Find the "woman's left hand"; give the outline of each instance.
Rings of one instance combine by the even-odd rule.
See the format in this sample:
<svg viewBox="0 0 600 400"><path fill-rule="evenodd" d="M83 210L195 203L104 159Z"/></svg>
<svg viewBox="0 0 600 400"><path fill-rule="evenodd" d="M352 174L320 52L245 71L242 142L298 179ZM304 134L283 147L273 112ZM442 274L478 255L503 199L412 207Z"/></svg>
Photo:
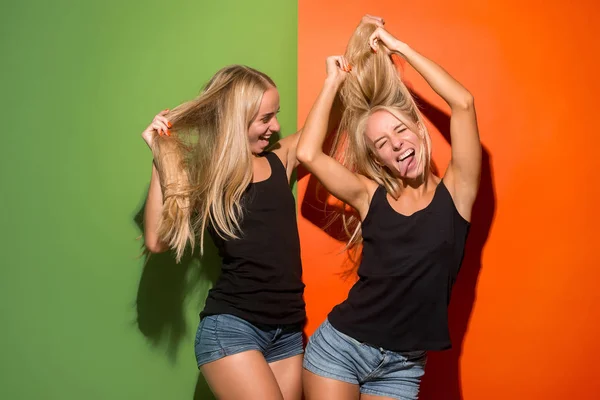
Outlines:
<svg viewBox="0 0 600 400"><path fill-rule="evenodd" d="M399 48L402 42L400 41L382 27L378 27L369 38L369 44L373 51L377 53L379 46L380 42L384 47L388 54L396 52L400 52Z"/></svg>
<svg viewBox="0 0 600 400"><path fill-rule="evenodd" d="M351 64L350 66L344 56L329 56L326 61L327 79L332 81L338 85L342 83L345 79L347 75L352 69Z"/></svg>

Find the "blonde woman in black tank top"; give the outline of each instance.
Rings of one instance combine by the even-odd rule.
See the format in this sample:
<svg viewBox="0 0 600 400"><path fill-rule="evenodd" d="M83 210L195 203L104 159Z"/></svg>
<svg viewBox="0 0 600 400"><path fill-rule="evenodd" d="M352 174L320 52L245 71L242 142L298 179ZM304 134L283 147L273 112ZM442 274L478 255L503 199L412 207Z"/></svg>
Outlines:
<svg viewBox="0 0 600 400"><path fill-rule="evenodd" d="M151 182L145 209L145 245L152 252L161 252L171 248L179 258L183 249L206 229L212 237L222 259L220 276L208 295L194 343L197 364L216 397L223 399L245 399L300 400L303 344L302 326L305 320L305 309L295 200L289 186L291 174L298 164L295 153L299 132L280 140L272 151L266 151L272 135L278 134L279 93L273 81L264 73L243 65L231 65L217 72L198 97L173 109L159 113L142 135L154 154ZM190 148L182 139L196 134L195 147Z"/></svg>
<svg viewBox="0 0 600 400"><path fill-rule="evenodd" d="M357 282L350 291L347 300L336 306L311 338L305 353L303 382L306 399L417 399L427 351L449 349L447 310L451 290L461 264L473 206L479 186L481 151L473 96L442 68L388 33L383 27L374 24L357 29L345 55L327 58L327 78L306 122L297 150L297 157L331 194L353 207L358 223L351 244L362 242L363 247ZM397 74L391 59L392 54L404 58L450 106L452 158L442 179L433 174L430 167L430 139L415 102ZM328 118L335 98L340 93L345 109L339 134L346 134L345 140L336 140L335 159L322 152Z"/></svg>

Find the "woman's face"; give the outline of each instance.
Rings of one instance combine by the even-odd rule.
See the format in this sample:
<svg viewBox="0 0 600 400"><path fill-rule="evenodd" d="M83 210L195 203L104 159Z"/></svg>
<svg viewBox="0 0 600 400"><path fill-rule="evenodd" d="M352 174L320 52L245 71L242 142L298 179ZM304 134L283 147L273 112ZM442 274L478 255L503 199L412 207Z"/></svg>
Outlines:
<svg viewBox="0 0 600 400"><path fill-rule="evenodd" d="M262 153L269 144L269 139L273 133L278 133L281 128L277 119L277 114L279 110L279 95L276 87L270 87L264 92L257 116L254 121L252 121L248 130L248 137L251 153L258 154Z"/></svg>
<svg viewBox="0 0 600 400"><path fill-rule="evenodd" d="M422 139L414 132L402 121L388 111L381 110L372 114L367 121L366 133L367 139L375 153L379 163L386 167L397 176L401 178L414 179L421 175L423 171L423 166L418 161L424 148Z"/></svg>

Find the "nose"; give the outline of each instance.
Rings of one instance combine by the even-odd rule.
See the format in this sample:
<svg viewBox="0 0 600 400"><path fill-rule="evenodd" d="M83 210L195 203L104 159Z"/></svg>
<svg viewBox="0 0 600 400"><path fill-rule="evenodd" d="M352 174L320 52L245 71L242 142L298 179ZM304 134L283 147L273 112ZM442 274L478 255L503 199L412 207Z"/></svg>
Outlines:
<svg viewBox="0 0 600 400"><path fill-rule="evenodd" d="M280 130L280 125L278 121L277 117L273 117L271 121L271 123L269 127L269 130L273 132L279 132Z"/></svg>
<svg viewBox="0 0 600 400"><path fill-rule="evenodd" d="M403 145L403 140L402 140L399 138L393 138L391 142L393 150L396 151L402 150L401 149Z"/></svg>

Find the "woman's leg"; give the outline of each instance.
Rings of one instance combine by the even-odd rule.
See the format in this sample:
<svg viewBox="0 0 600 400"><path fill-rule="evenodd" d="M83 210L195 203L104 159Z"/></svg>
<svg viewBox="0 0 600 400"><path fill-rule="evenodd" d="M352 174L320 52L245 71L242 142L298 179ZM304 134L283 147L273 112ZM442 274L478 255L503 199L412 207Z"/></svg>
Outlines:
<svg viewBox="0 0 600 400"><path fill-rule="evenodd" d="M303 381L304 393L306 400L359 400L360 396L358 385L320 376L313 373L305 369L303 372Z"/></svg>
<svg viewBox="0 0 600 400"><path fill-rule="evenodd" d="M283 400L284 398L279 388L278 383L271 369L261 353L256 350L250 350L225 357L201 366L201 371L214 394L219 400L263 399L268 400Z"/></svg>
<svg viewBox="0 0 600 400"><path fill-rule="evenodd" d="M302 396L302 366L303 356L300 354L298 355L281 360L269 363L269 366L274 375L284 399L285 400L301 400Z"/></svg>
<svg viewBox="0 0 600 400"><path fill-rule="evenodd" d="M204 317L200 324L196 338L195 347L197 361L203 375L216 397L223 400L254 399L283 400L282 394L278 386L277 381L263 354L265 348L268 344L268 335L252 324L236 316L225 314Z"/></svg>

